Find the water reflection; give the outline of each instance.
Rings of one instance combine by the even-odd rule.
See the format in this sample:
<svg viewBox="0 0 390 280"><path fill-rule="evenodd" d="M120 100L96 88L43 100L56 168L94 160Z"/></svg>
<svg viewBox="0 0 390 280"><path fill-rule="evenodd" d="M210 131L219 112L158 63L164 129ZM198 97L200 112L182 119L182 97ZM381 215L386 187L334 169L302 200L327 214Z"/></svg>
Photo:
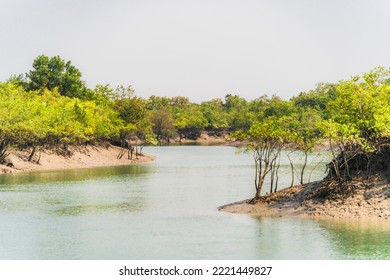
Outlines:
<svg viewBox="0 0 390 280"><path fill-rule="evenodd" d="M337 258L348 259L390 259L390 221L368 220L320 220L318 222L320 226L328 232L332 247L338 254Z"/></svg>
<svg viewBox="0 0 390 280"><path fill-rule="evenodd" d="M145 208L145 205L143 201L138 199L134 199L133 201L126 202L114 204L108 204L86 205L60 206L59 208L51 212L52 213L58 215L68 216L86 215L97 214L101 214L107 212L117 212L115 211L124 212L138 212Z"/></svg>
<svg viewBox="0 0 390 280"><path fill-rule="evenodd" d="M70 182L87 180L92 179L110 178L115 180L115 177L125 175L132 176L143 175L153 171L153 167L148 164L139 164L135 165L128 165L104 167L58 170L40 171L35 171L12 174L5 174L0 176L0 191L10 185L18 185L27 184L31 185L36 183L55 182Z"/></svg>
<svg viewBox="0 0 390 280"><path fill-rule="evenodd" d="M322 229L316 222L308 219L290 218L254 218L258 221L257 247L262 259L301 259L305 260L310 259L330 259L333 257L333 253L329 245L329 241L326 230Z"/></svg>
<svg viewBox="0 0 390 280"><path fill-rule="evenodd" d="M154 169L146 164L145 165L119 166L113 167L72 170L36 172L0 176L1 185L0 186L0 209L4 213L25 213L26 215L37 212L46 215L77 216L78 215L97 215L106 213L121 212L138 212L148 207L148 194L149 190L145 187L147 174Z"/></svg>

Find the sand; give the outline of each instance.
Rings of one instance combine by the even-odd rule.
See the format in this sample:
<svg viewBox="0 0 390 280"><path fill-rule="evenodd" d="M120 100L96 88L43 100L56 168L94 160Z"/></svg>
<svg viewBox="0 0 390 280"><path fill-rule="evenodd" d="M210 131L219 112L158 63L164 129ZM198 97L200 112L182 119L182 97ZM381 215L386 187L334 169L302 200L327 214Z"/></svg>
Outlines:
<svg viewBox="0 0 390 280"><path fill-rule="evenodd" d="M152 156L144 153L138 156L133 155L133 159L128 159L127 153L124 154L121 159L117 158L121 148L107 144L103 145L94 145L72 146L68 147L65 149L51 149L39 148L39 152L37 151L31 162L27 160L31 152L31 149L21 151L17 150L10 150L9 158L15 167L11 167L4 165L0 165L0 173L14 173L26 171L41 170L55 170L96 167L105 166L123 165L153 161L155 158Z"/></svg>

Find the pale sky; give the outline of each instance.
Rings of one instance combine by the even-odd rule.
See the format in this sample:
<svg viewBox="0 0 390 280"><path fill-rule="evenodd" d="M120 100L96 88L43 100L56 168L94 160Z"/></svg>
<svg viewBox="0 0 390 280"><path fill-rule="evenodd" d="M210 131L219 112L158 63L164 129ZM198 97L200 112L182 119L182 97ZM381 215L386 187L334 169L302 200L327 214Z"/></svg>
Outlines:
<svg viewBox="0 0 390 280"><path fill-rule="evenodd" d="M80 69L88 86L93 88L96 84L133 85L137 95L146 98L151 95L168 96L188 96L191 101L198 102L223 97L227 94L237 94L250 100L265 94L275 94L285 99L314 88L318 82L335 82L368 71L376 66L390 67L390 0L322 0L159 0L90 0L0 0L0 80L5 81L10 75L29 72L34 59L41 54L49 56L59 55Z"/></svg>

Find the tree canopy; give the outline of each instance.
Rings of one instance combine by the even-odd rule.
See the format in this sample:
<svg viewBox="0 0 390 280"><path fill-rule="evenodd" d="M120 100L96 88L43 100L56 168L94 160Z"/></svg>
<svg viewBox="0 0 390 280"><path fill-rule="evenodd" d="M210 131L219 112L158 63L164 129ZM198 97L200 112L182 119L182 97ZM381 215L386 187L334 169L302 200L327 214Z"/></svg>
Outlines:
<svg viewBox="0 0 390 280"><path fill-rule="evenodd" d="M32 65L33 69L24 75L14 76L11 80L24 87L25 91L42 91L46 89L53 90L56 88L61 95L71 97L75 97L81 99L91 99L92 91L87 88L84 81L81 80L82 75L80 71L68 61L63 60L58 55L50 58L44 55L39 55L34 61Z"/></svg>

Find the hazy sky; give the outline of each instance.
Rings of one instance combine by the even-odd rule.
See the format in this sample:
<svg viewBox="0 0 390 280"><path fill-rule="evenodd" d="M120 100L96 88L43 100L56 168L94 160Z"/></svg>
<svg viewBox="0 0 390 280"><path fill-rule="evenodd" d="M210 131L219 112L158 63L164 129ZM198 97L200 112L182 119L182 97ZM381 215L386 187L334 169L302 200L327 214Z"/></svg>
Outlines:
<svg viewBox="0 0 390 280"><path fill-rule="evenodd" d="M276 94L287 99L304 91L313 89L318 82L335 82L369 70L376 66L390 66L390 0L355 1L343 0L234 0L127 0L90 0L0 0L0 80L4 81L12 74L24 73L30 70L34 58L41 54L50 56L59 55L80 69L88 86L93 88L96 84L133 85L138 96L162 95L167 96L184 95L196 102L218 97L222 98L227 94L237 94L248 99L253 99L265 94Z"/></svg>

